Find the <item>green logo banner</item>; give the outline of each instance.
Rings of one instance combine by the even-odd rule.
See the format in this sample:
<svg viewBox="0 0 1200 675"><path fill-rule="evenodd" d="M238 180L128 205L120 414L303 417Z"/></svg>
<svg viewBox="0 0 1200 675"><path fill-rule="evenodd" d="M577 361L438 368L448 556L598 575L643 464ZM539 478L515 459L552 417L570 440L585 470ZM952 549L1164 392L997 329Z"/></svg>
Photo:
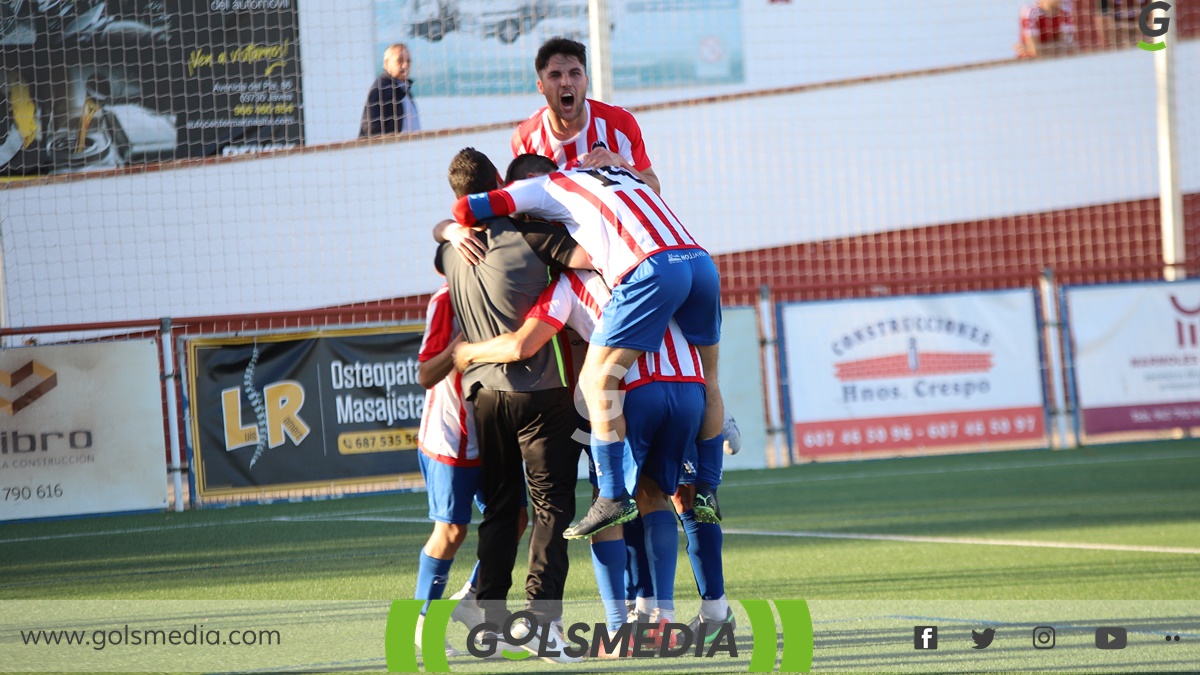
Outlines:
<svg viewBox="0 0 1200 675"><path fill-rule="evenodd" d="M777 664L782 672L810 672L813 660L814 642L812 621L808 603L804 600L745 600L740 603L750 620L752 652L747 672L775 672ZM451 672L451 666L445 655L444 645L451 614L458 602L453 600L431 601L422 625L420 658L416 643L418 621L425 600L397 600L391 603L385 630L385 650L388 672ZM730 672L739 671L746 661L737 659L737 649L731 635L729 642L732 651L688 649L674 656L658 656L655 670L669 670L675 665L690 673L694 666L690 659L707 657L712 660L730 656ZM506 651L501 656L509 662L521 661L535 655L529 651L516 654ZM594 634L586 624L575 624L585 628L585 634ZM677 663L663 662L662 658L673 658ZM703 665L707 671L714 665L711 661ZM593 630L599 632L602 625L596 625Z"/></svg>

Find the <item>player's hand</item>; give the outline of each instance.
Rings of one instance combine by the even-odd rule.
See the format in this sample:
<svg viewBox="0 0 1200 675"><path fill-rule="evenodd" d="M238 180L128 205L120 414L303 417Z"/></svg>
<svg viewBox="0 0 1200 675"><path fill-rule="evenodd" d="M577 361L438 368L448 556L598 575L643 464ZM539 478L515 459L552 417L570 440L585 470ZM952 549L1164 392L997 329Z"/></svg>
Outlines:
<svg viewBox="0 0 1200 675"><path fill-rule="evenodd" d="M580 168L587 169L606 167L620 167L633 171L633 167L621 155L603 147L596 147L580 158Z"/></svg>
<svg viewBox="0 0 1200 675"><path fill-rule="evenodd" d="M475 235L475 231L471 228L458 224L447 226L444 235L446 239L468 264L476 265L482 262L486 254L486 247Z"/></svg>
<svg viewBox="0 0 1200 675"><path fill-rule="evenodd" d="M460 344L454 348L453 357L455 369L459 372L464 372L472 364L467 353L468 349L464 348L469 344L460 341Z"/></svg>

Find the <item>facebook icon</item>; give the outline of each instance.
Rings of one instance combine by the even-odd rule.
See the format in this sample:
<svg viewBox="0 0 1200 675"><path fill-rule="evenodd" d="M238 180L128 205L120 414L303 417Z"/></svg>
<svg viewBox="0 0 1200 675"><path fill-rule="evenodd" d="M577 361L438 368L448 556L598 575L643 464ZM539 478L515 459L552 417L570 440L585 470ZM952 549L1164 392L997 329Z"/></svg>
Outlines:
<svg viewBox="0 0 1200 675"><path fill-rule="evenodd" d="M937 650L937 626L914 626L914 648L918 650Z"/></svg>

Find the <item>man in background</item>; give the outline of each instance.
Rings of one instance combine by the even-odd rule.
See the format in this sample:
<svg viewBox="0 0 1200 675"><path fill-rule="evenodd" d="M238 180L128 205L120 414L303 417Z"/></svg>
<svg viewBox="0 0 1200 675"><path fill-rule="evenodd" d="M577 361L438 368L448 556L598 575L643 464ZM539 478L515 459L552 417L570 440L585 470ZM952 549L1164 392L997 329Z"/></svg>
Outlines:
<svg viewBox="0 0 1200 675"><path fill-rule="evenodd" d="M411 93L412 81L409 77L411 62L410 52L404 43L396 43L385 49L383 61L383 72L371 87L363 111L359 134L360 138L420 130L419 114Z"/></svg>

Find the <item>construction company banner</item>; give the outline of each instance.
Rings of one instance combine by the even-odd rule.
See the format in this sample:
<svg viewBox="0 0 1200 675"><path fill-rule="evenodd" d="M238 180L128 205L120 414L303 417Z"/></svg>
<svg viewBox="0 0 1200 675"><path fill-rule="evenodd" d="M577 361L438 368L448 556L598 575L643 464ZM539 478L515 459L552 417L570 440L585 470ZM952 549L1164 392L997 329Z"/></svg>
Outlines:
<svg viewBox="0 0 1200 675"><path fill-rule="evenodd" d="M561 36L588 43L588 0L375 0L377 63L381 63L384 49L392 43L406 42L419 72L414 84L418 102L422 96L474 96L536 92L534 58L540 45L551 37ZM743 81L743 52L741 34L741 0L620 0L609 3L614 86L619 89L630 89L736 83Z"/></svg>
<svg viewBox="0 0 1200 675"><path fill-rule="evenodd" d="M0 2L0 176L24 176L116 168L140 162L254 152L299 145L302 139L297 0L88 0L73 2Z"/></svg>
<svg viewBox="0 0 1200 675"><path fill-rule="evenodd" d="M198 494L235 494L339 483L373 482L419 472L416 441L426 393L417 381L418 357L422 333L419 327L251 337L199 339L188 342L188 369L194 464Z"/></svg>
<svg viewBox="0 0 1200 675"><path fill-rule="evenodd" d="M1200 426L1200 281L1184 281L1110 286L1064 288L1065 312L1071 337L1077 396L1084 434L1097 434L1193 427Z"/></svg>
<svg viewBox="0 0 1200 675"><path fill-rule="evenodd" d="M784 378L796 448L801 456L865 454L904 449L1036 445L1045 439L1044 399L1034 297L1031 290L791 304L781 307L779 320Z"/></svg>
<svg viewBox="0 0 1200 675"><path fill-rule="evenodd" d="M167 475L161 380L157 348L154 340L134 340L118 342L0 349L0 521L167 508Z"/></svg>

